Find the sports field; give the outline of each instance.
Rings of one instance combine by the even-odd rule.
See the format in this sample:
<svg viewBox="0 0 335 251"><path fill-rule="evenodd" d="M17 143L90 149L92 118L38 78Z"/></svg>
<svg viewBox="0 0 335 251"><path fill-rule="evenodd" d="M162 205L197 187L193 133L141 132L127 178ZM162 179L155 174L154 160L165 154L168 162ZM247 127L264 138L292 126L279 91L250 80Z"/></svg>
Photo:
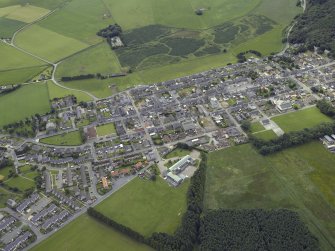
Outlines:
<svg viewBox="0 0 335 251"><path fill-rule="evenodd" d="M100 223L86 214L84 214L47 239L42 242L30 250L35 251L46 251L44 250L53 251L65 250L78 251L89 251L93 250L106 251L132 251L130 250L146 251L153 250L147 246L137 242L110 227Z"/></svg>
<svg viewBox="0 0 335 251"><path fill-rule="evenodd" d="M50 109L49 99L47 87L45 84L29 84L22 87L15 91L2 96L1 95L0 102L0 126L21 120L36 114L36 113L43 114L49 111Z"/></svg>
<svg viewBox="0 0 335 251"><path fill-rule="evenodd" d="M207 208L263 208L267 209L278 208L289 208L297 211L313 233L318 237L324 250L331 250L335 242L335 222L331 219L335 219L335 201L334 197L335 187L335 156L326 150L320 142L313 142L299 147L286 150L276 154L265 157L260 155L248 144L234 147L209 154L208 168L207 172L205 204Z"/></svg>
<svg viewBox="0 0 335 251"><path fill-rule="evenodd" d="M167 182L158 177L156 181L149 181L138 178L132 181L116 193L112 195L95 207L96 209L112 219L146 236L150 236L154 232L165 232L171 234L176 230L181 221L182 216L186 209L186 193L188 188L189 180L185 181L180 187L176 188L170 187Z"/></svg>
<svg viewBox="0 0 335 251"><path fill-rule="evenodd" d="M332 121L332 119L321 113L317 107L311 107L313 108L304 109L296 112L292 112L287 114L274 117L272 119L278 126L286 132L302 130L302 129L307 128L313 127L324 122L328 122Z"/></svg>
<svg viewBox="0 0 335 251"><path fill-rule="evenodd" d="M116 132L115 128L114 123L108 123L110 124L106 124L96 127L97 132L98 136L103 136L113 134L117 133Z"/></svg>
<svg viewBox="0 0 335 251"><path fill-rule="evenodd" d="M69 146L74 146L81 145L83 142L80 134L79 131L72 131L74 132L65 133L58 135L40 139L40 142L46 144L50 145Z"/></svg>
<svg viewBox="0 0 335 251"><path fill-rule="evenodd" d="M55 98L60 98L65 97L69 95L74 95L77 99L77 101L78 103L82 101L86 102L92 100L92 98L85 93L79 91L69 90L56 85L51 81L47 81L47 84L49 95L50 100L52 100Z"/></svg>

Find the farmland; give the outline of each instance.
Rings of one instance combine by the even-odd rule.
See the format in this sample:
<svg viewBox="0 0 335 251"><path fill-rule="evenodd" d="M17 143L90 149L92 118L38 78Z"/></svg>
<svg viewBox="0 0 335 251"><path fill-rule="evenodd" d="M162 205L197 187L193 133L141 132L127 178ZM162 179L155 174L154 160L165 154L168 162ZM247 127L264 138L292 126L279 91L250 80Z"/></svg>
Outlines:
<svg viewBox="0 0 335 251"><path fill-rule="evenodd" d="M333 195L335 189L334 184L334 173L335 157L323 147L321 143L315 142L265 157L261 156L249 144L211 153L209 157L207 174L205 204L207 208L263 208L267 209L278 208L287 208L296 210L311 230L319 239L322 247L326 250L331 250L329 242L334 244L335 238L335 225L331 219L335 217L334 207L335 203Z"/></svg>
<svg viewBox="0 0 335 251"><path fill-rule="evenodd" d="M124 225L133 229L146 236L150 236L154 232L165 232L171 234L176 230L181 221L181 217L186 209L186 192L188 187L189 181L187 181L177 189L169 186L166 182L159 178L155 181L147 181L137 178L129 183L128 185L96 206L96 210Z"/></svg>
<svg viewBox="0 0 335 251"><path fill-rule="evenodd" d="M59 98L64 97L70 95L74 95L77 99L77 101L78 103L82 101L90 101L91 99L91 97L84 93L79 91L69 90L56 85L53 82L49 81L48 80L47 84L49 95L50 100L52 100L55 98Z"/></svg>
<svg viewBox="0 0 335 251"><path fill-rule="evenodd" d="M53 136L41 139L40 142L46 144L51 145L68 146L72 146L81 145L82 143L82 139L80 134L79 131L72 131L74 132L64 133L60 135Z"/></svg>
<svg viewBox="0 0 335 251"><path fill-rule="evenodd" d="M285 132L301 130L305 128L309 128L317 125L323 122L328 122L332 121L331 119L320 112L318 108L314 107L313 107L311 108L310 108L294 112L279 116L273 118L273 121L278 124L278 126L282 128Z"/></svg>
<svg viewBox="0 0 335 251"><path fill-rule="evenodd" d="M30 84L22 87L15 91L5 95L0 98L0 126L1 126L24 119L31 116L37 114L35 113L43 114L49 111L50 109L49 99L47 87L45 84Z"/></svg>
<svg viewBox="0 0 335 251"><path fill-rule="evenodd" d="M149 247L135 241L110 227L98 222L86 214L84 214L47 239L42 242L30 250L35 251L40 251L44 250L53 251L63 250L84 251L95 250L108 251L112 250L114 251L143 250L151 250Z"/></svg>

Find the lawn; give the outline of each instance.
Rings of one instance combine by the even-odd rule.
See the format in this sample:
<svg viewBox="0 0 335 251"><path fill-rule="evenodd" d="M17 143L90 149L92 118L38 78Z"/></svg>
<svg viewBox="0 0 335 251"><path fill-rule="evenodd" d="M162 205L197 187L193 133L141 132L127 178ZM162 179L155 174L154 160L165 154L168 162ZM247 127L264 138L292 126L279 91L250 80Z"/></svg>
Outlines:
<svg viewBox="0 0 335 251"><path fill-rule="evenodd" d="M189 150L178 148L176 148L173 150L165 156L163 157L166 159L168 159L176 157L180 157L180 158L190 154L192 152Z"/></svg>
<svg viewBox="0 0 335 251"><path fill-rule="evenodd" d="M22 193L23 192L28 189L33 188L36 186L34 181L30 180L30 179L18 176L18 177L8 179L8 180L4 182L4 183L10 187L15 188L15 187L19 189Z"/></svg>
<svg viewBox="0 0 335 251"><path fill-rule="evenodd" d="M0 170L0 174L2 178L3 181L7 179L8 177L9 172L12 168L13 170L13 167L5 167L1 169Z"/></svg>
<svg viewBox="0 0 335 251"><path fill-rule="evenodd" d="M23 86L17 90L8 94L1 96L0 101L0 127L4 125L24 119L33 115L37 113L42 114L49 112L50 108L48 92L47 88L45 84L28 84L30 85Z"/></svg>
<svg viewBox="0 0 335 251"><path fill-rule="evenodd" d="M50 100L52 100L55 98L59 98L64 97L70 95L74 95L77 99L77 101L78 103L82 101L87 102L87 101L91 101L92 99L90 96L85 93L80 91L70 90L58 86L51 81L48 81L47 84L49 95Z"/></svg>
<svg viewBox="0 0 335 251"><path fill-rule="evenodd" d="M6 207L6 203L8 199L12 199L16 200L21 199L21 196L15 193L13 193L7 190L0 187L0 208L4 208Z"/></svg>
<svg viewBox="0 0 335 251"><path fill-rule="evenodd" d="M78 40L60 34L42 27L36 24L34 24L21 32L16 36L15 43L18 46L30 52L50 61L55 62L61 59L71 55L75 53L88 47L88 45Z"/></svg>
<svg viewBox="0 0 335 251"><path fill-rule="evenodd" d="M116 132L115 128L114 123L109 123L107 124L106 124L96 127L97 132L98 136L103 136L113 134L117 133Z"/></svg>
<svg viewBox="0 0 335 251"><path fill-rule="evenodd" d="M147 246L137 242L110 227L98 222L86 214L84 214L73 221L36 246L31 249L33 251L42 251L46 250L51 251L67 250L76 251L89 251L93 250L106 251L122 251L139 250L137 251L152 250Z"/></svg>
<svg viewBox="0 0 335 251"><path fill-rule="evenodd" d="M69 146L74 146L81 145L83 142L79 131L72 131L74 132L65 133L58 135L40 139L40 142L46 144L50 145Z"/></svg>
<svg viewBox="0 0 335 251"><path fill-rule="evenodd" d="M265 130L264 126L259 122L255 122L251 124L251 132L253 133Z"/></svg>
<svg viewBox="0 0 335 251"><path fill-rule="evenodd" d="M265 130L267 131L263 131L255 133L252 135L258 138L266 140L270 140L276 138L277 136L273 130Z"/></svg>
<svg viewBox="0 0 335 251"><path fill-rule="evenodd" d="M302 130L302 129L307 128L313 127L323 122L328 122L332 121L332 119L321 113L317 107L311 107L313 108L304 109L296 112L292 112L287 114L274 117L272 119L278 126L286 132Z"/></svg>
<svg viewBox="0 0 335 251"><path fill-rule="evenodd" d="M182 216L186 209L186 193L188 188L189 180L185 181L179 188L170 187L163 179L159 178L154 182L136 178L119 191L109 197L97 206L96 209L112 219L120 223L133 229L146 236L150 236L154 232L166 232L172 235L179 225L181 221Z"/></svg>
<svg viewBox="0 0 335 251"><path fill-rule="evenodd" d="M233 147L225 150L209 153L205 198L205 204L207 208L263 208L267 209L280 208L289 208L297 211L314 235L318 237L324 250L331 250L335 242L335 222L331 219L335 219L335 201L334 197L335 187L335 156L329 152L318 142L313 142L296 148L292 148L266 157L259 155L249 144Z"/></svg>

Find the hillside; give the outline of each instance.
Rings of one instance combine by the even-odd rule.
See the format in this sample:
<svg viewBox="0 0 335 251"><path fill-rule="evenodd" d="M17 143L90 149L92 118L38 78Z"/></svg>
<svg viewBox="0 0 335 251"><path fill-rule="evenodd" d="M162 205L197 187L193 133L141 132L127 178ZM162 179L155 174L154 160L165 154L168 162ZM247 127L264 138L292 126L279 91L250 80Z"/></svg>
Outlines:
<svg viewBox="0 0 335 251"><path fill-rule="evenodd" d="M324 49L331 50L331 55L335 58L335 45L334 41L335 37L335 0L309 0L305 13L299 16L297 20L297 23L294 27L291 34L290 41L292 43L305 43L308 49L313 49L313 46L319 46L321 51L326 50Z"/></svg>

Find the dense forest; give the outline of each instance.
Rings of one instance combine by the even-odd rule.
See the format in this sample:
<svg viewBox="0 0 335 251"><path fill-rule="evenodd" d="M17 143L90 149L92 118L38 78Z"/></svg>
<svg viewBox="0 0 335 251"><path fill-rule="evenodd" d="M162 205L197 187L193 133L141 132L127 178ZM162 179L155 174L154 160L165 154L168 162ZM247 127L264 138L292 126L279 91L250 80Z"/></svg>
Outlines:
<svg viewBox="0 0 335 251"><path fill-rule="evenodd" d="M306 226L300 220L296 212L283 209L268 211L262 209L228 210L220 209L208 212L201 220L200 235L200 250L289 250L300 251L298 250L313 251L320 250L317 239L311 235Z"/></svg>
<svg viewBox="0 0 335 251"><path fill-rule="evenodd" d="M331 51L330 56L335 57L335 0L308 0L306 11L301 15L297 18L297 22L292 31L289 40L289 42L296 44L304 43L307 49L313 50L314 46L319 47L319 51L322 52L326 49Z"/></svg>

